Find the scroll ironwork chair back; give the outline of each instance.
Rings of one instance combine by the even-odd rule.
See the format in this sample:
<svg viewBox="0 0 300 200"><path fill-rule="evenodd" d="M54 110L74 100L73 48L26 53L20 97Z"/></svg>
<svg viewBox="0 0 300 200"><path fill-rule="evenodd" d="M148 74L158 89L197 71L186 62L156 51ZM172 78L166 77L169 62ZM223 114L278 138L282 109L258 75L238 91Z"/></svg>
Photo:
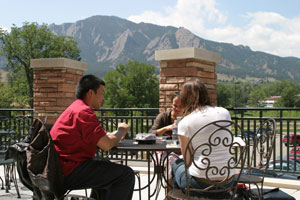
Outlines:
<svg viewBox="0 0 300 200"><path fill-rule="evenodd" d="M256 130L252 149L250 156L250 161L246 169L246 172L242 174L239 182L247 184L249 185L250 196L252 194L250 186L253 184L256 186L259 199L263 199L263 190L264 178L270 165L270 160L272 156L273 150L275 144L276 130L276 121L273 119L266 119L268 120L262 121L258 129ZM259 171L263 175L259 176L250 175L252 174L250 173L255 171ZM259 187L260 184L260 189Z"/></svg>
<svg viewBox="0 0 300 200"><path fill-rule="evenodd" d="M237 180L239 179L240 175L239 171L243 170L245 154L246 148L240 143L234 140L234 135L232 132L232 128L242 134L240 126L231 121L225 120L220 120L209 123L197 130L189 140L187 144L185 152L183 154L185 159L185 172L186 180L185 197L181 195L183 198L178 198L171 195L169 199L199 199L195 196L205 196L206 199L212 199L219 198L213 195L218 193L222 200L226 198L232 199L235 193ZM199 173L206 175L202 179L196 178L198 180L206 184L207 187L200 189L191 187L188 176L189 176L188 170L192 165L202 172ZM218 165L212 159L216 156L221 157L217 154L223 153L224 151L224 155L222 158L225 164L222 166ZM197 143L198 138L204 137L203 132L207 135L207 141L203 143ZM171 193L175 194L174 189ZM186 159L189 155L190 159ZM214 178L219 177L218 180ZM226 196L225 194L231 194ZM201 161L198 159L201 158Z"/></svg>

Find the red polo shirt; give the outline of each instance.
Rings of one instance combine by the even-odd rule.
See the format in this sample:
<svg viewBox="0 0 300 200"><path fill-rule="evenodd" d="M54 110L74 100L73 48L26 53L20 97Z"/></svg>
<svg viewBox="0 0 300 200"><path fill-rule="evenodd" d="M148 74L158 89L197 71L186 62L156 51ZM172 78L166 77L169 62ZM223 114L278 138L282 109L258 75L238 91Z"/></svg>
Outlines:
<svg viewBox="0 0 300 200"><path fill-rule="evenodd" d="M100 138L106 135L106 131L102 127L98 120L98 119L93 110L90 106L86 105L81 99L77 99L64 111L56 121L52 128L50 133L60 160L61 165L64 176L68 175L81 163L89 159L93 159L95 155L97 148L97 144Z"/></svg>

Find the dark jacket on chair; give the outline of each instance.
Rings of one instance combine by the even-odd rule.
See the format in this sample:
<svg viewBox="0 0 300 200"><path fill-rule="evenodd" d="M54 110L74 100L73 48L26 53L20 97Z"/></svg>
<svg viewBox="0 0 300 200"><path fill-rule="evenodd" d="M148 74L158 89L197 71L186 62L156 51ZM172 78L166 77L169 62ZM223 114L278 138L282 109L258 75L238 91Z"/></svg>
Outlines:
<svg viewBox="0 0 300 200"><path fill-rule="evenodd" d="M57 153L55 149L50 135L43 123L40 119L34 119L32 124L28 147L21 144L22 148L20 148L20 143L13 145L8 151L7 155L11 157L17 157L18 162L17 167L22 183L34 192L34 199L61 199L66 191L63 184L63 176L58 157ZM24 148L26 151L26 156L24 153ZM27 173L24 169L26 165Z"/></svg>

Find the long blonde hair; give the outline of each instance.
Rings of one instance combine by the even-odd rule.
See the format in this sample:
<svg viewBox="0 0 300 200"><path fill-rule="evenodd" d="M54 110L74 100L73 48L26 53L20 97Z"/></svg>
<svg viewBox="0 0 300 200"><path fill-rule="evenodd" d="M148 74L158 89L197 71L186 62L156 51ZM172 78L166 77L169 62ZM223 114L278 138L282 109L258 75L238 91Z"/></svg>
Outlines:
<svg viewBox="0 0 300 200"><path fill-rule="evenodd" d="M211 102L209 96L208 97L208 92L204 84L198 79L194 79L185 83L182 88L180 93L180 97L181 103L184 108L184 116L185 116L197 109L200 109L205 106L211 106Z"/></svg>

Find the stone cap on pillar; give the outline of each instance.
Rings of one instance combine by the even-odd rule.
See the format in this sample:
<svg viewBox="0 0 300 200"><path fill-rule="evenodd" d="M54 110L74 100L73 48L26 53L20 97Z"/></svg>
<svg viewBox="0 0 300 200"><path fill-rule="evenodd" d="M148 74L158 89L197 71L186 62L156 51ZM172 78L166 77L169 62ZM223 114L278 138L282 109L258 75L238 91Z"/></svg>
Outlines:
<svg viewBox="0 0 300 200"><path fill-rule="evenodd" d="M221 61L221 55L218 53L213 52L198 48L191 47L193 48L184 48L165 50L159 50L155 51L155 60L158 61L178 60L185 59L196 59L203 60L211 62L218 63Z"/></svg>
<svg viewBox="0 0 300 200"><path fill-rule="evenodd" d="M38 69L57 68L69 68L77 70L87 71L88 69L88 64L83 62L70 59L66 58L42 58L40 59L31 59L30 62L30 67L34 69Z"/></svg>

